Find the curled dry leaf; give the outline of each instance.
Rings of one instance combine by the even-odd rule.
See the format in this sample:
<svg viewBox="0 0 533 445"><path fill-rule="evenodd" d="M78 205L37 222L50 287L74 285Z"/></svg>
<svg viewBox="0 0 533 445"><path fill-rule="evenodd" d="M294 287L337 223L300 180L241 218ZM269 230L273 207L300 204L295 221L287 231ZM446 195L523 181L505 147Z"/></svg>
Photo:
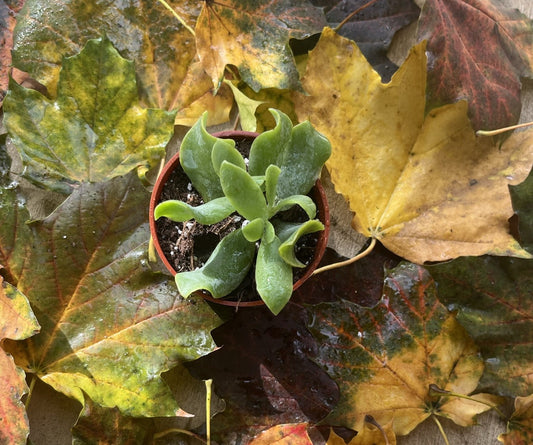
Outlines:
<svg viewBox="0 0 533 445"><path fill-rule="evenodd" d="M403 263L386 274L382 300L374 308L368 309L346 301L320 304L314 309L309 327L319 344L318 361L340 386L341 398L337 406L325 419L326 423L345 426L360 431L364 428L365 416L371 415L380 426L392 422L394 434L405 435L431 415L443 416L462 426L473 425L476 415L498 403L498 398L488 394L476 394L471 401L442 394L435 397L430 390L430 384L456 394L469 395L474 391L483 372L483 362L473 341L450 313L437 301L435 284L425 269L413 264Z"/></svg>
<svg viewBox="0 0 533 445"><path fill-rule="evenodd" d="M309 96L297 95L297 112L301 120L307 118L332 142L332 155L326 164L337 192L343 194L355 214L352 224L361 234L378 239L391 251L404 258L417 263L445 260L459 256L489 254L530 257L509 233L508 220L513 214L508 185L521 183L527 175L533 161L533 130L512 134L501 147L488 138L476 138L467 117L467 106L465 102L434 109L425 117L426 61L423 44L416 46L388 84L383 84L354 43L326 29L317 45L310 55L303 84Z"/></svg>
<svg viewBox="0 0 533 445"><path fill-rule="evenodd" d="M0 347L0 384L2 389L0 397L0 417L2 424L0 431L0 443L12 445L25 445L29 432L29 423L21 397L29 391L26 384L24 371L15 365L12 357ZM25 296L10 284L4 282L0 275L0 346L3 339L21 340L29 337L37 333L40 327Z"/></svg>

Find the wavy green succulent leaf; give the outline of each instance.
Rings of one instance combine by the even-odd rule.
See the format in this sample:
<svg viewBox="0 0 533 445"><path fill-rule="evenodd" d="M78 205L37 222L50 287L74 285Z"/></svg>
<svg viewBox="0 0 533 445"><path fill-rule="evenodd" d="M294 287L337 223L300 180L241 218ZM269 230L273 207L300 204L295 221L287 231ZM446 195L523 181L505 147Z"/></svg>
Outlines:
<svg viewBox="0 0 533 445"><path fill-rule="evenodd" d="M281 170L278 166L271 164L267 169L265 173L265 189L267 202L269 206L274 206L276 199L276 189L278 180Z"/></svg>
<svg viewBox="0 0 533 445"><path fill-rule="evenodd" d="M289 117L284 113L274 109L270 109L271 114L273 115L277 125L271 130L261 133L253 142L250 150L249 161L249 171L251 175L264 175L268 167L273 164L281 167L286 149L290 142L292 129L292 123Z"/></svg>
<svg viewBox="0 0 533 445"><path fill-rule="evenodd" d="M212 158L212 153L213 147L218 140L207 132L205 127L207 119L207 113L204 113L202 116L187 133L182 142L180 149L180 164L194 187L200 194L205 202L224 196L217 173L213 167Z"/></svg>
<svg viewBox="0 0 533 445"><path fill-rule="evenodd" d="M274 238L276 237L276 233L274 227L270 221L266 221L262 242L270 243L273 242Z"/></svg>
<svg viewBox="0 0 533 445"><path fill-rule="evenodd" d="M224 160L220 169L220 181L224 194L231 202L239 214L251 221L257 218L268 220L268 215L267 207L262 190L248 173L240 168Z"/></svg>
<svg viewBox="0 0 533 445"><path fill-rule="evenodd" d="M316 205L310 197L305 195L293 195L279 201L278 204L271 209L271 214L273 215L281 211L287 210L295 205L299 206L305 211L309 218L314 218L316 215Z"/></svg>
<svg viewBox="0 0 533 445"><path fill-rule="evenodd" d="M327 138L315 130L308 120L295 126L292 131L292 136L290 144L287 148L281 167L281 172L278 182L277 192L278 198L284 198L296 194L306 195L311 189L320 175L322 167L331 154L331 145Z"/></svg>
<svg viewBox="0 0 533 445"><path fill-rule="evenodd" d="M246 170L246 165L242 156L239 152L235 147L235 141L231 139L218 139L215 143L212 149L211 158L213 167L215 171L218 176L220 175L220 167L223 161L225 160L235 165L244 170Z"/></svg>
<svg viewBox="0 0 533 445"><path fill-rule="evenodd" d="M199 206L192 206L182 201L176 200L167 200L157 205L154 211L154 216L156 220L162 217L166 217L174 221L181 222L194 219L199 223L205 225L215 224L221 221L235 211L235 209L229 200L225 197L220 197Z"/></svg>
<svg viewBox="0 0 533 445"><path fill-rule="evenodd" d="M139 99L133 62L123 59L107 38L88 40L80 54L63 59L56 99L49 99L37 91L23 88L11 80L10 90L4 102L6 127L23 160L26 178L39 185L68 195L80 182L100 182L117 176L121 176L136 168L141 172L156 164L164 154L165 147L173 133L175 113L156 109L141 108Z"/></svg>
<svg viewBox="0 0 533 445"><path fill-rule="evenodd" d="M257 290L263 300L272 313L276 315L280 312L287 303L291 297L293 288L292 267L281 258L278 252L281 242L276 235L271 243L262 242L259 247L256 263L255 277Z"/></svg>
<svg viewBox="0 0 533 445"><path fill-rule="evenodd" d="M204 266L196 270L188 272L184 272L176 274L175 279L178 289L182 296L186 297L190 296L193 292L200 290L207 290L215 298L221 298L228 295L231 292L240 284L248 272L252 264L255 253L255 244L247 241L242 232L241 228L225 236L217 246Z"/></svg>
<svg viewBox="0 0 533 445"><path fill-rule="evenodd" d="M254 243L259 240L262 236L265 228L265 222L262 218L257 218L250 222L242 228L243 234L244 236L249 242Z"/></svg>
<svg viewBox="0 0 533 445"><path fill-rule="evenodd" d="M324 225L318 220L310 220L300 224L284 224L284 227L278 227L278 234L283 241L279 248L279 254L283 259L287 263L294 267L304 268L306 265L296 258L295 249L296 244L303 235L324 230ZM279 233L283 230L283 234Z"/></svg>

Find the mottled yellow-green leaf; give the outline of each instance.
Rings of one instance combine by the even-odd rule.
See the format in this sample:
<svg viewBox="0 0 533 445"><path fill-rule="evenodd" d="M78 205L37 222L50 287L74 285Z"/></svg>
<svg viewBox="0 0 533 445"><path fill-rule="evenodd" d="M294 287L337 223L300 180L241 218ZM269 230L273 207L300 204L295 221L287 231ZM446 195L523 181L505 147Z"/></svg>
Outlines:
<svg viewBox="0 0 533 445"><path fill-rule="evenodd" d="M526 445L533 442L533 394L526 397L517 397L515 400L515 410L508 423L507 432L499 436L497 439L506 445Z"/></svg>
<svg viewBox="0 0 533 445"><path fill-rule="evenodd" d="M2 390L0 394L0 417L2 424L0 431L0 444L13 445L25 445L29 432L29 424L24 405L21 401L21 397L29 391L26 384L24 371L15 365L12 357L0 347L0 383ZM0 346L3 339L21 340L29 337L37 333L40 327L25 296L14 287L4 281L0 275Z"/></svg>
<svg viewBox="0 0 533 445"><path fill-rule="evenodd" d="M149 235L147 213L138 209L148 209L149 195L134 173L104 183L90 184L84 183L76 190L47 218L33 224L35 236L33 246L26 259L27 265L19 279L18 287L29 299L41 325L41 332L27 341L6 343L6 347L15 357L19 365L59 391L84 403L86 395L101 406L118 408L122 414L133 416L171 416L183 414L172 393L161 377L162 373L183 362L193 360L216 348L209 332L221 322L204 301L192 298L187 301L180 297L172 280L150 271L146 253Z"/></svg>
<svg viewBox="0 0 533 445"><path fill-rule="evenodd" d="M301 120L308 118L332 142L332 155L326 164L337 192L343 194L355 215L351 225L365 236L377 238L391 251L413 262L445 260L459 256L490 254L529 257L509 233L508 219L513 213L508 186L525 180L533 161L533 130L512 135L501 147L488 138L476 138L468 119L464 102L435 109L425 116L426 61L423 44L417 45L389 83L384 84L354 43L326 29L316 47L310 54L303 84L308 96L298 95L296 99L297 112Z"/></svg>
<svg viewBox="0 0 533 445"><path fill-rule="evenodd" d="M33 77L46 86L51 94L55 95L63 57L77 54L88 40L106 35L124 57L134 61L139 83L138 87L142 105L169 110L177 110L176 124L187 125L181 119L184 115L192 122L196 121L205 109L219 109L218 114L212 113L210 125L227 121L231 98L228 91L221 95L213 96L213 84L206 73L196 68L196 46L194 37L158 0L139 0L133 5L129 2L106 1L102 2L70 0L48 0L44 8L42 0L27 0L19 16L14 35L13 65L30 73ZM202 4L194 0L166 0L170 5L190 27L194 27Z"/></svg>
<svg viewBox="0 0 533 445"><path fill-rule="evenodd" d="M403 263L386 274L382 300L373 308L363 308L351 302L321 303L314 312L310 328L319 343L318 361L339 385L341 397L337 406L326 419L329 424L342 425L360 431L364 428L365 417L371 415L380 426L392 422L394 434L405 435L431 415L447 417L462 426L474 424L476 416L498 403L498 398L485 393L472 396L477 402L444 394L435 396L430 390L430 385L435 385L443 390L467 396L475 390L483 371L483 362L473 341L451 313L437 300L435 284L425 269L413 264Z"/></svg>
<svg viewBox="0 0 533 445"><path fill-rule="evenodd" d="M251 1L229 0L222 0L214 2L205 1L196 26L196 39L200 60L217 88L222 81L226 65L235 65L238 69L242 79L256 91L265 88L296 89L300 88L298 73L289 43L290 38L302 39L320 31L326 23L322 10L313 6L309 1L283 0L259 0Z"/></svg>
<svg viewBox="0 0 533 445"><path fill-rule="evenodd" d="M26 167L25 176L31 180L53 190L69 193L74 186L84 181L96 182L123 175L135 168L154 166L164 154L165 147L173 133L174 113L156 109L145 109L140 106L133 64L119 55L109 40L103 38L89 41L80 54L64 60L57 91L57 98L51 100L36 91L23 88L12 82L4 104L5 112L5 123Z"/></svg>

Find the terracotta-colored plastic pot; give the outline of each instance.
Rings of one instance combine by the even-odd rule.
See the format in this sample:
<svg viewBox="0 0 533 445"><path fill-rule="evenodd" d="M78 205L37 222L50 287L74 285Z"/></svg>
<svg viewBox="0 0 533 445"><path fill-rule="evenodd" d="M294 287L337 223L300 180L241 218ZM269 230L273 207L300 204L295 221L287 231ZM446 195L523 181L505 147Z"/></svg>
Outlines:
<svg viewBox="0 0 533 445"><path fill-rule="evenodd" d="M319 238L316 246L313 261L304 269L304 273L298 281L294 283L293 290L299 288L312 274L320 262L326 249L329 235L330 225L329 207L324 190L319 179L311 191L312 198L316 204L319 218L324 225L325 229L318 233ZM173 276L177 273L165 256L158 240L154 215L155 208L160 201L161 194L164 186L167 181L179 162L179 151L168 162L164 167L157 179L152 192L149 207L149 220L150 230L154 246L160 258L167 269ZM218 299L213 298L208 292L202 291L201 294L204 299L223 305L245 307L265 305L262 300L252 301L233 301L222 298ZM241 131L224 131L212 134L215 137L227 139L252 140L258 136L258 133Z"/></svg>

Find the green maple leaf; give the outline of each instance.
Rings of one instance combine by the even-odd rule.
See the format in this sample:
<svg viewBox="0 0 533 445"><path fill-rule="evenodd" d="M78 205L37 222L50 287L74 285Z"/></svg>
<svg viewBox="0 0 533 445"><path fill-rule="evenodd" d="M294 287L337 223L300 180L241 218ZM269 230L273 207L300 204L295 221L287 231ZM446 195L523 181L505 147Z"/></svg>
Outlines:
<svg viewBox="0 0 533 445"><path fill-rule="evenodd" d="M126 176L95 184L82 183L47 219L32 224L34 235L32 245L19 273L18 287L28 298L41 325L41 332L27 341L6 343L6 347L19 365L59 391L84 403L85 394L98 404L105 407L117 407L123 414L133 416L173 416L182 413L172 393L161 377L161 373L185 361L193 360L216 348L209 332L221 322L205 302L193 299L186 301L179 296L171 279L151 271L147 259L148 230L147 215L137 209L148 208L149 195L133 172Z"/></svg>
<svg viewBox="0 0 533 445"><path fill-rule="evenodd" d="M174 113L156 109L145 109L140 107L133 63L121 57L108 39L102 38L88 41L85 47L78 55L64 59L59 81L57 98L51 100L34 90L25 89L12 81L4 103L5 111L5 123L26 167L25 176L33 182L59 192L70 193L73 187L84 181L97 182L125 174L136 167L142 172L155 164L164 154L165 146L173 133Z"/></svg>

